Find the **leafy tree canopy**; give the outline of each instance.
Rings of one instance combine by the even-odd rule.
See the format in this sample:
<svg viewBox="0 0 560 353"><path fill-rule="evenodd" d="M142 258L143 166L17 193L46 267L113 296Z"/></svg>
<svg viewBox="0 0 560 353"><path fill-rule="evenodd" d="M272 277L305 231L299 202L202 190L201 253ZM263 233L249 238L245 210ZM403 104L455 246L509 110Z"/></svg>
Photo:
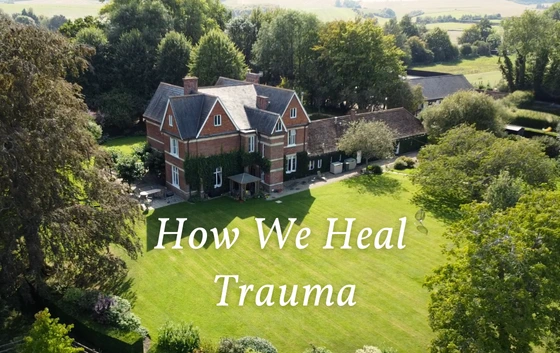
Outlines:
<svg viewBox="0 0 560 353"><path fill-rule="evenodd" d="M51 353L74 353L83 352L83 348L76 348L71 345L75 341L67 335L73 327L72 325L67 326L63 324L58 323L58 318L52 319L48 309L46 309L34 315L36 320L27 336L24 337L24 342L17 352L24 353L34 353L38 352Z"/></svg>
<svg viewBox="0 0 560 353"><path fill-rule="evenodd" d="M172 31L172 32L167 33L160 43L157 50L157 56L156 69L159 79L164 82L178 85L182 85L182 79L188 72L188 66L192 49L192 45L183 34Z"/></svg>
<svg viewBox="0 0 560 353"><path fill-rule="evenodd" d="M319 37L319 44L314 48L319 54L318 68L321 73L321 86L324 91L325 96L333 102L340 103L344 102L349 109L357 105L362 109L383 104L390 91L401 82L400 77L405 74L403 64L400 59L403 55L402 51L396 47L394 37L385 35L382 28L370 19L358 19L354 21L337 21L329 23L321 29Z"/></svg>
<svg viewBox="0 0 560 353"><path fill-rule="evenodd" d="M533 187L541 187L554 188L557 175L557 167L555 162L544 154L542 146L538 142L527 139L520 139L516 140L499 138L489 132L478 131L472 126L462 125L445 133L436 144L425 146L418 154L419 165L412 179L421 189L417 199L422 202L442 205L453 210L458 210L460 205L476 201L481 201L489 186L495 178L499 176L502 171L507 171L512 178L519 178L525 183Z"/></svg>
<svg viewBox="0 0 560 353"><path fill-rule="evenodd" d="M237 79L242 79L247 71L243 54L238 50L225 33L219 30L214 30L202 37L199 43L194 49L191 56L190 71L191 75L198 77L200 85L213 85L221 75L222 76Z"/></svg>
<svg viewBox="0 0 560 353"><path fill-rule="evenodd" d="M394 155L395 145L394 146L395 136L395 132L390 129L385 123L378 121L368 122L364 120L359 120L350 123L345 133L340 139L338 143L338 149L348 154L352 154L361 151L363 156L366 160L366 165L371 158L381 159L388 158Z"/></svg>
<svg viewBox="0 0 560 353"><path fill-rule="evenodd" d="M0 154L0 189L2 193L0 200L0 219L3 225L0 230L0 295L5 298L17 298L16 291L26 300L30 300L31 284L41 291L48 282L62 286L69 285L83 286L105 284L108 279L114 279L125 271L125 264L108 250L110 245L120 246L133 258L142 250L133 226L140 210L123 192L122 186L110 181L105 155L88 129L90 118L77 88L63 79L70 73L75 73L85 67L83 56L88 54L83 46L75 46L62 36L33 26L26 26L0 19L0 42L3 48L0 52L0 138L3 148Z"/></svg>
<svg viewBox="0 0 560 353"><path fill-rule="evenodd" d="M445 251L449 261L437 269L427 280L426 284L431 293L429 308L430 324L435 333L431 346L431 352L503 352L524 353L533 351L533 347L547 345L550 353L560 349L558 316L560 312L557 304L560 299L560 262L556 255L560 253L560 240L558 230L560 226L560 213L557 206L560 201L560 192L536 191L521 198L517 205L502 212L496 212L487 204L473 204L465 208L463 217L446 232L445 236L453 245L447 246Z"/></svg>
<svg viewBox="0 0 560 353"><path fill-rule="evenodd" d="M466 91L462 91L447 97L438 105L433 105L427 108L420 113L419 117L422 121L429 135L433 137L438 137L447 131L461 124L473 124L479 130L487 130L499 134L502 132L506 116L506 113L499 104L489 96L476 92Z"/></svg>

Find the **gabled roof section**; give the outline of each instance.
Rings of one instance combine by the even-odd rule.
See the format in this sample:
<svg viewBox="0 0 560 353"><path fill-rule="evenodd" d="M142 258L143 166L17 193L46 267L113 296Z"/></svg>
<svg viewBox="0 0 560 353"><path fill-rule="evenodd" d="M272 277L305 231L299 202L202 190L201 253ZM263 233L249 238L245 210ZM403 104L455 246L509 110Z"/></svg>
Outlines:
<svg viewBox="0 0 560 353"><path fill-rule="evenodd" d="M467 79L462 75L444 75L442 76L424 77L420 77L409 79L408 82L412 87L418 86L422 86L422 92L426 100L430 101L442 99L461 90L471 90L474 88Z"/></svg>
<svg viewBox="0 0 560 353"><path fill-rule="evenodd" d="M144 117L160 123L162 122L165 112L169 98L174 96L178 96L183 95L184 91L183 87L176 86L165 83L160 83L150 102L143 115Z"/></svg>
<svg viewBox="0 0 560 353"><path fill-rule="evenodd" d="M254 85L256 91L258 95L265 96L269 98L270 102L266 110L277 114L282 115L286 110L291 100L295 95L295 91L285 89L262 85Z"/></svg>
<svg viewBox="0 0 560 353"><path fill-rule="evenodd" d="M181 138L186 139L195 138L199 130L202 123L207 116L217 99L216 97L199 94L194 95L171 97L169 102L175 116L175 120L178 126Z"/></svg>
<svg viewBox="0 0 560 353"><path fill-rule="evenodd" d="M238 85L236 86L221 86L200 88L199 92L219 98L223 106L239 129L244 130L252 129L245 110L245 106L256 108L256 92L253 85Z"/></svg>
<svg viewBox="0 0 560 353"><path fill-rule="evenodd" d="M312 155L318 155L337 151L337 143L348 127L350 122L362 120L371 121L381 121L387 124L387 126L396 132L396 138L400 139L408 137L417 136L425 134L425 129L420 121L404 108L397 108L382 111L365 113L331 118L312 121L308 128L308 152Z"/></svg>
<svg viewBox="0 0 560 353"><path fill-rule="evenodd" d="M254 108L245 106L245 110L251 127L258 131L260 133L267 135L272 135L277 134L275 127L277 122L280 117L278 114Z"/></svg>

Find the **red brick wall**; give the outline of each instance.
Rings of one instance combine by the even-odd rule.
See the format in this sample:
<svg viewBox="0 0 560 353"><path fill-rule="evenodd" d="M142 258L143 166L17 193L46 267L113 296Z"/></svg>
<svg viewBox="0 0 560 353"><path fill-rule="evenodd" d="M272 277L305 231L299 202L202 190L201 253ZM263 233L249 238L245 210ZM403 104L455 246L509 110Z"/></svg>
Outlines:
<svg viewBox="0 0 560 353"><path fill-rule="evenodd" d="M166 158L170 158L174 160L184 159L186 154L186 146L184 142L178 138L170 136L166 134L165 136L164 134L164 144L166 153ZM178 140L179 152L178 150L179 159L173 156L169 154L171 150L170 147L170 138L174 138ZM182 161L179 162L182 163Z"/></svg>
<svg viewBox="0 0 560 353"><path fill-rule="evenodd" d="M164 143L165 139L164 135L160 131L160 124L152 121L146 118L146 124L147 142L154 148L158 150L163 151L165 147Z"/></svg>
<svg viewBox="0 0 560 353"><path fill-rule="evenodd" d="M169 115L173 115L173 112L170 106L168 106L165 115L164 119L165 119L162 126L162 131L165 132L171 133L177 136L179 136L179 132L176 119L174 117L173 120L173 126L169 126Z"/></svg>
<svg viewBox="0 0 560 353"><path fill-rule="evenodd" d="M199 137L209 136L237 131L235 126L227 114L225 110L218 101L215 106L209 115L208 119L205 124L202 128ZM214 126L214 116L220 114L221 116L221 126Z"/></svg>
<svg viewBox="0 0 560 353"><path fill-rule="evenodd" d="M172 176L171 165L167 163L166 164L166 183L168 188L174 192L179 193L182 197L186 196L189 192L189 188L185 180L184 173L182 170L182 165L180 166L175 163L172 163L175 165L179 167L179 183L180 189L176 188L172 183Z"/></svg>
<svg viewBox="0 0 560 353"><path fill-rule="evenodd" d="M287 109L282 118L284 123L288 129L292 126L301 125L305 125L309 123L305 114L304 108L301 105L296 97L294 96L289 104ZM290 118L290 112L291 108L297 108L297 113L296 118Z"/></svg>
<svg viewBox="0 0 560 353"><path fill-rule="evenodd" d="M189 142L188 149L190 156L209 156L229 152L240 149L240 144L241 138L238 133L234 134L228 135L222 137L216 138L193 140Z"/></svg>

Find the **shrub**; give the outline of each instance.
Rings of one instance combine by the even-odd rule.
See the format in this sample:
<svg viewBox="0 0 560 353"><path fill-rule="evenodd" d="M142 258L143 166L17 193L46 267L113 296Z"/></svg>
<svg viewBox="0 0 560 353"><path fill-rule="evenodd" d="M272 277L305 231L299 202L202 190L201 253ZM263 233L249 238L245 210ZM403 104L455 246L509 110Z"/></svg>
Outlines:
<svg viewBox="0 0 560 353"><path fill-rule="evenodd" d="M94 305L93 310L93 318L95 321L104 325L110 325L110 315L109 310L114 303L113 297L102 294L99 294L97 300Z"/></svg>
<svg viewBox="0 0 560 353"><path fill-rule="evenodd" d="M415 164L416 164L416 160L413 158L405 156L402 156L398 158L397 159L395 162L401 162L405 163L407 168L414 168Z"/></svg>
<svg viewBox="0 0 560 353"><path fill-rule="evenodd" d="M100 292L96 290L85 290L83 294L79 299L77 302L78 309L82 311L83 312L91 313L100 295Z"/></svg>
<svg viewBox="0 0 560 353"><path fill-rule="evenodd" d="M549 157L554 158L558 157L560 154L560 140L551 136L538 136L534 138L534 139L541 143L543 147L545 152Z"/></svg>
<svg viewBox="0 0 560 353"><path fill-rule="evenodd" d="M78 304L86 292L82 289L78 288L69 288L64 292L62 300L64 301L64 302L73 306L78 306Z"/></svg>
<svg viewBox="0 0 560 353"><path fill-rule="evenodd" d="M243 348L239 345L235 339L229 338L222 338L220 341L217 351L219 353L244 353L244 352Z"/></svg>
<svg viewBox="0 0 560 353"><path fill-rule="evenodd" d="M405 161L398 159L394 162L393 167L396 170L401 170L408 169L408 165Z"/></svg>
<svg viewBox="0 0 560 353"><path fill-rule="evenodd" d="M473 52L471 44L467 43L466 43L462 45L460 49L461 56L465 57L469 57Z"/></svg>
<svg viewBox="0 0 560 353"><path fill-rule="evenodd" d="M529 91L515 91L504 98L500 101L507 107L514 108L525 108L529 107L533 104L534 100L534 96L533 92Z"/></svg>
<svg viewBox="0 0 560 353"><path fill-rule="evenodd" d="M259 337L254 337L249 336L238 339L237 342L240 345L244 353L248 349L252 348L253 349L260 353L277 353L277 349L268 341L264 339Z"/></svg>
<svg viewBox="0 0 560 353"><path fill-rule="evenodd" d="M144 167L143 163L136 158L136 156L121 156L118 160L116 167L117 173L119 178L130 185L135 181L143 177L144 173Z"/></svg>
<svg viewBox="0 0 560 353"><path fill-rule="evenodd" d="M372 174L376 175L380 175L383 174L383 170L381 166L377 165L372 165L372 171L371 169Z"/></svg>
<svg viewBox="0 0 560 353"><path fill-rule="evenodd" d="M376 347L372 346L364 346L363 348L356 350L356 353L383 353L382 350Z"/></svg>
<svg viewBox="0 0 560 353"><path fill-rule="evenodd" d="M474 46L477 48L476 53L481 56L490 56L491 53L490 46L489 44L483 41L478 41L474 43Z"/></svg>
<svg viewBox="0 0 560 353"><path fill-rule="evenodd" d="M198 327L195 327L191 324L182 323L176 324L168 322L160 328L158 336L158 347L163 349L169 353L190 353L199 348L200 348L200 340Z"/></svg>

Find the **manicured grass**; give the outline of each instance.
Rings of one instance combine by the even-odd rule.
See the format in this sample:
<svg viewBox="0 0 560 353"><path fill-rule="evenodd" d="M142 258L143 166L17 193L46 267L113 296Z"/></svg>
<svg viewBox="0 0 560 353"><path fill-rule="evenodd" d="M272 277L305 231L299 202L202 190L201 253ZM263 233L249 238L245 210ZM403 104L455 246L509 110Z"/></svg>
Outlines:
<svg viewBox="0 0 560 353"><path fill-rule="evenodd" d="M260 336L270 340L282 353L300 353L311 344L327 347L336 353L349 353L366 344L395 348L405 353L425 352L432 335L428 324L427 311L428 295L422 284L426 275L443 260L440 250L444 226L429 215L425 221L429 234L422 234L416 228L414 216L418 209L410 201L414 187L406 176L386 174L382 176L362 176L324 186L282 198L280 203L262 200L250 200L241 204L227 197L196 204L183 203L159 209L147 217L147 225L139 231L147 252L136 261L129 261L136 301L134 310L155 339L157 329L168 320L192 322L200 328L202 337L216 342L222 337ZM323 299L321 306L271 307L256 307L254 293L264 284L275 284L274 302L278 302L280 285L288 285L289 294L293 285L299 285L298 302L303 298L302 286L332 284L336 293L343 285L356 284L355 307L325 307ZM215 249L213 244L204 249L194 250L189 247L187 236L195 227L227 229L239 228L239 241L230 249ZM259 242L255 218L266 218L265 234L275 218L280 218L284 230L290 217L299 219L284 248L280 250L275 239L262 251ZM386 227L394 228L393 249L376 250L372 245L365 250L356 249L356 237L363 227L372 227L374 235L365 243L372 244L377 231ZM175 218L186 217L182 250L171 250L175 240L173 235L165 237L166 250L155 250L161 217L171 218L169 231L176 230ZM344 218L356 218L352 233L352 250L341 250L343 236L335 236L335 250L323 250L328 230L328 218L340 218L335 231L345 231ZM218 307L223 282L214 283L215 275L240 275L240 284L229 284L228 307ZM294 236L303 226L311 229L308 248L299 251L294 244ZM255 292L248 295L244 307L238 306L239 296L238 285L255 284ZM401 216L408 219L404 240L405 249L398 250L396 244Z"/></svg>
<svg viewBox="0 0 560 353"><path fill-rule="evenodd" d="M122 137L111 139L105 142L102 146L120 151L123 154L131 154L134 150L135 147L141 147L146 141L146 136L130 136L128 137Z"/></svg>
<svg viewBox="0 0 560 353"><path fill-rule="evenodd" d="M414 69L447 73L454 74L462 74L476 87L481 82L485 85L489 82L493 88L501 79L502 77L500 70L499 72L498 56L485 56L472 59L463 59L453 62L414 66Z"/></svg>

